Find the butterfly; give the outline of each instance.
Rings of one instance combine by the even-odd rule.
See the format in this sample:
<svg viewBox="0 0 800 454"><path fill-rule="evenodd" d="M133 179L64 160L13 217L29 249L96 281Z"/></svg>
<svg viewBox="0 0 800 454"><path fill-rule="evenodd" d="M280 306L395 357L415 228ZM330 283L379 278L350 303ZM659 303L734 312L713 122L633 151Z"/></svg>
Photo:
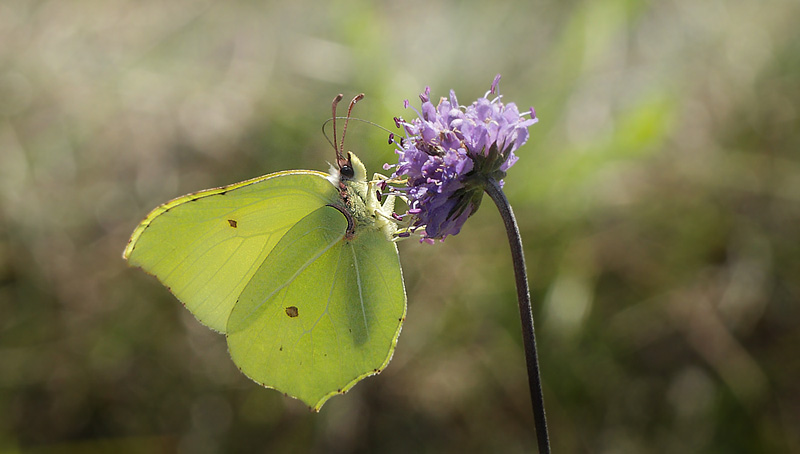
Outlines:
<svg viewBox="0 0 800 454"><path fill-rule="evenodd" d="M200 322L226 336L230 356L239 369L254 381L300 400L317 412L330 397L345 392L362 379L381 372L391 360L406 313L406 295L397 248L392 239L396 227L391 218L395 197L379 195L378 176L368 181L365 165L351 152L344 153L345 122L341 143L336 142L336 107L343 95L338 95L332 104L336 161L328 174L311 170L281 171L238 183L184 195L153 209L134 231L122 256L133 266L141 268L164 284ZM351 100L347 120L354 105L363 94Z"/></svg>

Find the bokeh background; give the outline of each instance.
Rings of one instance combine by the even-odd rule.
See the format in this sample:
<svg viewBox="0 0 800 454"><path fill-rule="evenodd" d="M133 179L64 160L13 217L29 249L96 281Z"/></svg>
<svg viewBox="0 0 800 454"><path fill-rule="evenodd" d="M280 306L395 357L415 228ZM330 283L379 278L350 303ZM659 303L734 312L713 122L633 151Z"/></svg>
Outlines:
<svg viewBox="0 0 800 454"><path fill-rule="evenodd" d="M408 315L393 361L385 371L328 402L320 414L244 378L228 358L224 337L205 329L154 279L126 265L120 255L133 228L152 207L178 195L289 168L327 169L333 154L320 131L335 93L367 93L354 115L393 128L393 115L412 115L401 106L429 84L437 97L454 88L463 104L483 95L498 72L505 101L535 107L540 118L504 186L519 219L528 260L546 401L554 451L564 453L725 453L800 452L800 2L795 0L535 1L497 2L336 0L328 2L4 0L0 3L0 452L436 452L529 452L535 449L512 271L501 220L489 199L459 235L431 247L411 240L399 244L409 300ZM347 142L373 172L395 157L383 130L355 123Z"/></svg>

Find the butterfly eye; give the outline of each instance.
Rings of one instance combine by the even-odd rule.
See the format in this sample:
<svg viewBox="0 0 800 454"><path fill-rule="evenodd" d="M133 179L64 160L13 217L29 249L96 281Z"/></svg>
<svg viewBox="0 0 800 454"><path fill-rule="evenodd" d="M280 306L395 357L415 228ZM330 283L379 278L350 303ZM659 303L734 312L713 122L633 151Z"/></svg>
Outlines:
<svg viewBox="0 0 800 454"><path fill-rule="evenodd" d="M340 172L341 177L348 180L353 178L354 176L354 170L352 166L348 164L341 167Z"/></svg>

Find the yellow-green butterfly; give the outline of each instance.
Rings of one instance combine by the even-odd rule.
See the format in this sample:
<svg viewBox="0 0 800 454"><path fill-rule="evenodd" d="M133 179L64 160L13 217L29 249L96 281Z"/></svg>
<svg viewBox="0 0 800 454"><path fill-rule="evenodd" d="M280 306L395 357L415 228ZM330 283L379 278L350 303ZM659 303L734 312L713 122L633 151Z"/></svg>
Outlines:
<svg viewBox="0 0 800 454"><path fill-rule="evenodd" d="M157 277L204 325L226 334L230 355L240 370L254 381L301 400L317 411L331 396L345 392L357 382L384 369L392 357L406 311L406 295L396 245L391 240L396 227L390 219L395 201L389 196L381 205L375 181L367 181L365 165L352 153L343 154L344 132L340 146L336 141L335 113L341 94L333 102L334 138L338 168L331 166L331 174L308 170L285 171L226 186L185 195L157 207L136 227L122 256L132 264ZM364 96L359 94L350 104L350 109Z"/></svg>

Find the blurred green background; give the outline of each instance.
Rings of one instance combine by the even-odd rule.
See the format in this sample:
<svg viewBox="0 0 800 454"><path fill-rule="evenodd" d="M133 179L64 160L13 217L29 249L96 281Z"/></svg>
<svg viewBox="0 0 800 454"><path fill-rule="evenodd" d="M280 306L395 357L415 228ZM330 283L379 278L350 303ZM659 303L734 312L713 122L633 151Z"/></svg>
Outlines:
<svg viewBox="0 0 800 454"><path fill-rule="evenodd" d="M108 1L3 0L0 4L0 452L505 452L529 452L535 449L512 271L501 220L489 200L458 235L432 247L412 240L399 244L409 300L408 317L390 367L312 415L302 404L254 384L240 374L227 355L224 337L201 326L155 279L127 266L120 256L133 227L155 205L185 193L288 168L327 169L333 154L320 131L335 93L367 93L354 115L393 128L393 115L412 115L401 106L430 84L435 98L454 88L463 104L483 95L498 72L505 101L535 107L540 118L504 186L519 218L528 261L553 450L563 453L727 453L800 452L800 27L800 1L670 0L463 2L341 0L328 2ZM355 123L347 142L373 172L395 157L382 130Z"/></svg>

